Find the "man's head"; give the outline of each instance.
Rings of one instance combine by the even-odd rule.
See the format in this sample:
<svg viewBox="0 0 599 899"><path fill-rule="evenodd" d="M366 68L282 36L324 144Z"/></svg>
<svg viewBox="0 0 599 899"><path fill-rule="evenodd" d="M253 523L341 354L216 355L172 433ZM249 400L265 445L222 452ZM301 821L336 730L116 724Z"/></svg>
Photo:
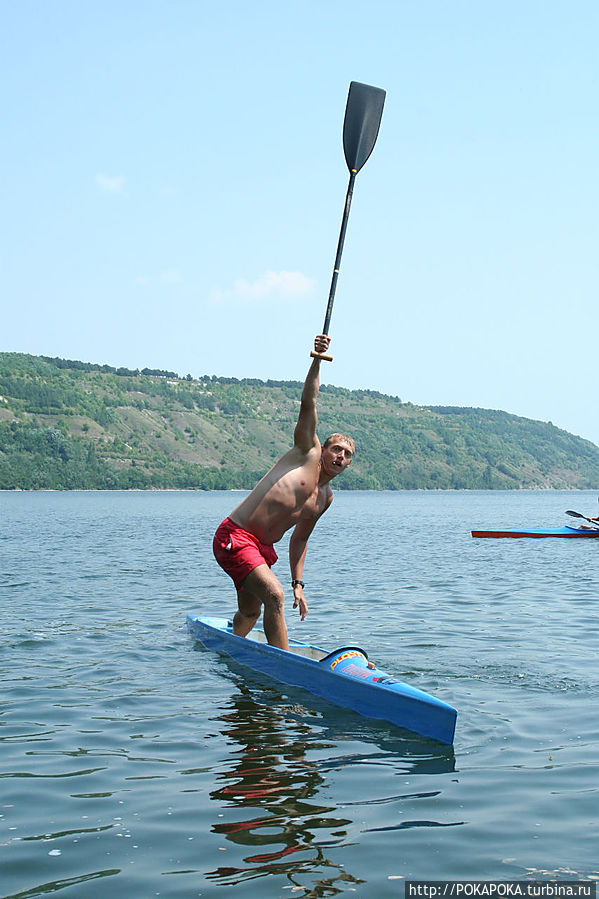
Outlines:
<svg viewBox="0 0 599 899"><path fill-rule="evenodd" d="M349 466L355 453L355 441L348 435L337 433L328 436L322 447L321 463L326 473L331 477L338 475Z"/></svg>
<svg viewBox="0 0 599 899"><path fill-rule="evenodd" d="M339 433L335 433L327 437L322 448L326 448L333 443L344 443L350 451L352 456L355 455L355 443L352 437L346 434Z"/></svg>

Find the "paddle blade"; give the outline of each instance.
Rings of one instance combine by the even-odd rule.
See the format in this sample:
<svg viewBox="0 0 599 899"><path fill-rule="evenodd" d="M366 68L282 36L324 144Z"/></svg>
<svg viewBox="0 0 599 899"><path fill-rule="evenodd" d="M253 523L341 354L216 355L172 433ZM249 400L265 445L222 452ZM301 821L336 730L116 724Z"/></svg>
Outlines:
<svg viewBox="0 0 599 899"><path fill-rule="evenodd" d="M350 84L345 113L343 133L343 142L345 158L349 171L357 173L367 161L372 152L378 135L386 93L384 90L357 82L352 81Z"/></svg>
<svg viewBox="0 0 599 899"><path fill-rule="evenodd" d="M573 517L582 518L586 520L586 516L582 515L582 514L572 510L566 510L566 514Z"/></svg>

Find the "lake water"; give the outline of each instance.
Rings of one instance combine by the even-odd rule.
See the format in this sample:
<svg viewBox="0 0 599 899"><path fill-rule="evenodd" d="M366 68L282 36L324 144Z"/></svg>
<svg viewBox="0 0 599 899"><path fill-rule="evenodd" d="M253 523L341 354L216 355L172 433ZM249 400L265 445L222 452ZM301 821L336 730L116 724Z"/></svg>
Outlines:
<svg viewBox="0 0 599 899"><path fill-rule="evenodd" d="M453 749L351 714L246 670L193 643L185 630L186 612L229 616L234 607L232 586L210 555L213 530L241 497L228 492L0 493L0 592L3 616L0 662L0 892L3 897L34 897L58 891L76 899L219 896L226 885L240 897L332 896L403 897L405 879L599 879L599 540L475 540L471 528L562 526L565 508L596 514L597 493L571 492L460 492L336 493L335 502L313 534L304 575L310 612L303 623L287 608L291 636L331 649L345 643L362 644L380 668L449 702L459 710ZM277 569L285 588L290 580L284 541Z"/></svg>

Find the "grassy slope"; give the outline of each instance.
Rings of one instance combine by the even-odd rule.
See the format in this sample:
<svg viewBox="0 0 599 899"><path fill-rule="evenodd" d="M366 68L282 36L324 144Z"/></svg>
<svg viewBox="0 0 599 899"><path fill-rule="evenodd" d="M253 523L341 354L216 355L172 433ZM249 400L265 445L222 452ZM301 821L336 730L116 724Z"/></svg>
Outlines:
<svg viewBox="0 0 599 899"><path fill-rule="evenodd" d="M173 374L151 375L13 353L0 353L0 488L141 487L251 487L277 457L288 448L298 411L301 384L294 382L266 382L205 377L196 380L180 379ZM336 487L379 489L424 488L594 488L599 482L599 447L550 425L492 410L440 407L420 407L371 391L354 391L324 386L319 397L319 432L322 437L336 430L352 433L358 446L357 459Z"/></svg>

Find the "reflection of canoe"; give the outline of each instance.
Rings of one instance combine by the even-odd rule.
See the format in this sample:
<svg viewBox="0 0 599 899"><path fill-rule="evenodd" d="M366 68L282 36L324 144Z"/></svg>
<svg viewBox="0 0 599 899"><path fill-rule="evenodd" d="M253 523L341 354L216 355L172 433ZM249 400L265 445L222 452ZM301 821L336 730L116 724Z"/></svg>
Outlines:
<svg viewBox="0 0 599 899"><path fill-rule="evenodd" d="M512 529L496 530L472 530L472 537L479 537L500 538L504 537L521 538L566 537L567 538L592 537L599 537L599 528L580 529L573 527L566 526L561 528Z"/></svg>
<svg viewBox="0 0 599 899"><path fill-rule="evenodd" d="M263 632L254 629L246 639L233 634L231 622L217 618L203 618L188 614L187 625L189 632L207 648L222 652L254 669L285 683L301 687L337 705L356 711L365 716L386 721L446 744L453 744L457 711L448 704L405 683L396 680L375 667L369 667L367 653L355 646L342 647L330 653L300 641L290 640L290 650L286 651L266 644Z"/></svg>

